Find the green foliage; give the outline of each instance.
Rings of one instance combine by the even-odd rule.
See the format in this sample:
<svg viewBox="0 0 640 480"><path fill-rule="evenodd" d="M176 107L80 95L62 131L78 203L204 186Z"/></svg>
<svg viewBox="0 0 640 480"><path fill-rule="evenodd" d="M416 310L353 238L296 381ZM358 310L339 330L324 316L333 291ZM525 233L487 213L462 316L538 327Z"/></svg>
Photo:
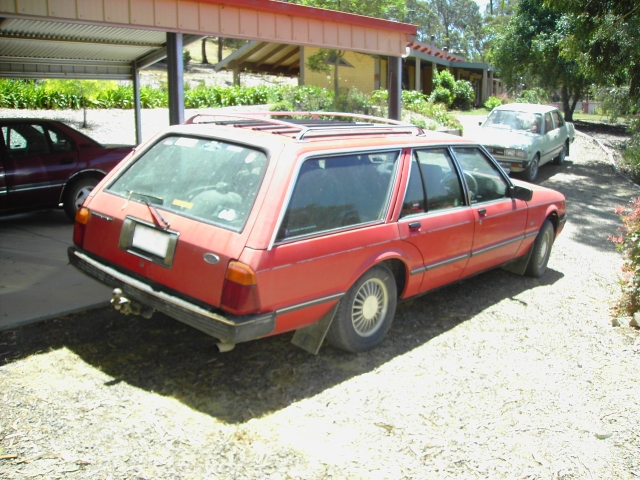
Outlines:
<svg viewBox="0 0 640 480"><path fill-rule="evenodd" d="M622 223L622 227L619 229L618 236L610 236L609 239L615 243L617 250L623 252L625 258L622 270L623 271L622 288L623 294L621 307L627 314L631 315L640 310L640 198L634 198L625 206L620 206L615 209L615 213L621 217Z"/></svg>
<svg viewBox="0 0 640 480"><path fill-rule="evenodd" d="M557 12L565 15L569 28L563 44L563 55L576 60L584 71L588 72L599 86L629 86L629 97L635 101L640 100L640 34L640 10L637 2L628 0L609 1L573 0L557 0L547 4Z"/></svg>
<svg viewBox="0 0 640 480"><path fill-rule="evenodd" d="M470 82L463 80L456 81L453 75L447 70L443 70L435 73L433 80L434 88L429 98L429 102L442 104L448 107L452 107L461 110L470 110L475 99L475 93Z"/></svg>
<svg viewBox="0 0 640 480"><path fill-rule="evenodd" d="M455 79L453 75L450 71L446 70L442 70L434 74L433 80L433 84L434 88L442 87L452 92L455 86Z"/></svg>
<svg viewBox="0 0 640 480"><path fill-rule="evenodd" d="M620 117L639 113L639 102L631 97L629 93L629 86L613 87L600 87L595 89L595 97L600 103L599 110L602 115L606 115L610 121L614 122Z"/></svg>
<svg viewBox="0 0 640 480"><path fill-rule="evenodd" d="M516 103L544 104L548 96L547 96L543 89L537 88L536 89L522 90L518 98L516 99Z"/></svg>
<svg viewBox="0 0 640 480"><path fill-rule="evenodd" d="M454 84L453 93L453 99L452 106L456 109L465 111L470 110L472 106L475 99L475 92L470 82L463 80L459 80Z"/></svg>
<svg viewBox="0 0 640 480"><path fill-rule="evenodd" d="M496 107L502 105L502 102L500 98L493 96L491 96L486 100L484 104L484 108L490 111L494 109Z"/></svg>
<svg viewBox="0 0 640 480"><path fill-rule="evenodd" d="M429 102L441 104L447 107L451 105L453 101L453 96L451 91L444 87L441 86L434 88L429 98Z"/></svg>
<svg viewBox="0 0 640 480"><path fill-rule="evenodd" d="M563 108L567 120L571 120L576 101L581 98L591 82L590 75L573 56L567 55L565 47L566 39L572 34L574 26L572 17L554 9L549 3L536 0L521 0L514 15L502 30L497 33L491 43L490 60L498 70L498 75L510 89L515 90L525 83L527 87L538 86L550 93L560 89L562 97Z"/></svg>

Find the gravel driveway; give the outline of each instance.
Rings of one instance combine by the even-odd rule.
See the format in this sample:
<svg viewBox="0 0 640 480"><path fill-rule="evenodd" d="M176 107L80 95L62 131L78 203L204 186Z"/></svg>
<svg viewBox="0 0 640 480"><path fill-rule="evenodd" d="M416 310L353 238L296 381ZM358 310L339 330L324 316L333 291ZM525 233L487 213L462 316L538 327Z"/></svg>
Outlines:
<svg viewBox="0 0 640 480"><path fill-rule="evenodd" d="M484 274L401 305L386 341L375 350L354 356L326 346L314 357L290 345L290 334L243 344L227 354L218 354L210 338L157 313L152 320L124 317L106 308L0 333L0 478L140 479L263 478L286 479L354 478L359 479L477 479L640 479L640 344L637 330L627 326L612 328L613 308L619 295L620 255L606 238L620 226L613 207L627 202L639 190L614 172L601 148L588 138L578 137L564 166L542 166L539 183L563 191L568 201L568 224L554 246L547 273L540 279L523 278L500 270ZM90 112L90 135L104 143L132 143L132 112ZM144 117L161 123L163 112L145 112ZM47 112L51 118L63 118L66 112Z"/></svg>

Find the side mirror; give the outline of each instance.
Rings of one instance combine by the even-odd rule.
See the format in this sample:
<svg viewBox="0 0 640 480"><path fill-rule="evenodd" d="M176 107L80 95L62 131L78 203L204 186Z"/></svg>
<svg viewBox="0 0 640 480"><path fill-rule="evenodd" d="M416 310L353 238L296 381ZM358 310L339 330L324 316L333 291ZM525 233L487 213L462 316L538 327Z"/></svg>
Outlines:
<svg viewBox="0 0 640 480"><path fill-rule="evenodd" d="M511 189L511 197L514 199L526 201L528 202L531 201L533 195L533 191L529 188L524 187L520 186L513 186Z"/></svg>

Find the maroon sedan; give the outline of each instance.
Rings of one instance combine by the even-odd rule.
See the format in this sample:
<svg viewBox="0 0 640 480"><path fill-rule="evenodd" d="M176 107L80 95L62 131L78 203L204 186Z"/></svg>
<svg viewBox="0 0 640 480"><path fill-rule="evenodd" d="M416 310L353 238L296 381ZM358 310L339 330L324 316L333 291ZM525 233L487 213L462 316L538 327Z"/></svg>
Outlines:
<svg viewBox="0 0 640 480"><path fill-rule="evenodd" d="M68 216L73 219L77 210L82 204L89 193L105 175L126 156L131 152L133 147L106 147L77 131L58 121L39 119L0 119L0 128L2 132L0 139L0 215L38 209L54 208L62 205Z"/></svg>

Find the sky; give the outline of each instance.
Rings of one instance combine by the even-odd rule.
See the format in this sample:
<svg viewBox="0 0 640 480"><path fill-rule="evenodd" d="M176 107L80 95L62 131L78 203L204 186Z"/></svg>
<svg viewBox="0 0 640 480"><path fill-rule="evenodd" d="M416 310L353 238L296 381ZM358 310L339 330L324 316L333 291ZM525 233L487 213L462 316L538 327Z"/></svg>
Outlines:
<svg viewBox="0 0 640 480"><path fill-rule="evenodd" d="M478 5L480 9L480 13L483 14L484 14L485 7L489 2L489 0L475 0Z"/></svg>

